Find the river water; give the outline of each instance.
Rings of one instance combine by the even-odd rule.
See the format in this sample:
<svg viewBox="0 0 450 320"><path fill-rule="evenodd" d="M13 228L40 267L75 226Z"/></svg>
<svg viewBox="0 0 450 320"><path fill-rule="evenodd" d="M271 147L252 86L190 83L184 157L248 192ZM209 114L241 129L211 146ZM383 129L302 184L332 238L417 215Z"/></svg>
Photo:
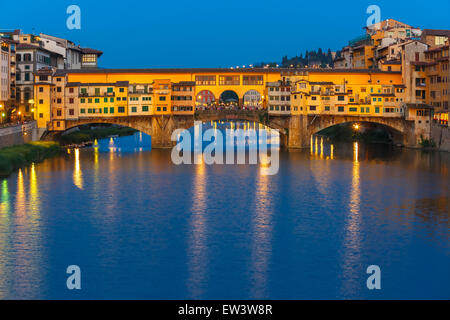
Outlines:
<svg viewBox="0 0 450 320"><path fill-rule="evenodd" d="M428 153L379 145L346 144L334 145L317 138L309 150L281 151L279 173L271 176L262 175L258 165L173 165L168 150L150 150L150 137L137 132L134 136L100 140L95 147L71 152L25 168L0 181L0 298L81 299L100 298L143 299L411 299L450 299L449 190L450 153ZM68 290L66 267L77 264L81 269L81 290ZM377 264L381 271L381 290L368 290L366 268Z"/></svg>

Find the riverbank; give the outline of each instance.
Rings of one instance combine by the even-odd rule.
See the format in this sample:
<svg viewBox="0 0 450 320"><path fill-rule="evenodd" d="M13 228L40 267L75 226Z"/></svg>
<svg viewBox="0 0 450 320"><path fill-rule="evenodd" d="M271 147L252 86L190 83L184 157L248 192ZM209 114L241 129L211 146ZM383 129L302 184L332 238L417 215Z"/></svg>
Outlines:
<svg viewBox="0 0 450 320"><path fill-rule="evenodd" d="M47 158L54 156L60 153L61 149L57 142L50 142L38 141L2 148L0 150L0 177L8 176L10 174L14 171L22 167L29 165L34 162L40 162Z"/></svg>
<svg viewBox="0 0 450 320"><path fill-rule="evenodd" d="M60 139L61 145L81 144L87 142L91 142L97 139L107 138L111 136L126 136L131 135L137 132L137 130L127 127L117 127L113 126L111 127L102 128L96 127L98 128L83 127L79 130L61 136Z"/></svg>

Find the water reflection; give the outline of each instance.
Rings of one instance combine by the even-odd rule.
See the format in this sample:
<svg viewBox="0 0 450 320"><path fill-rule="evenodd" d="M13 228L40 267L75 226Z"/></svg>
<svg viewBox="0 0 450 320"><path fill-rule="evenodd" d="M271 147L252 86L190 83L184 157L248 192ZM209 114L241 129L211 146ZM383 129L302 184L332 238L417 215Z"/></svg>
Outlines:
<svg viewBox="0 0 450 320"><path fill-rule="evenodd" d="M251 230L252 232L251 257L251 282L250 286L252 299L267 299L270 297L268 289L268 273L269 263L272 252L272 237L273 223L272 219L273 207L273 200L269 188L269 176L262 174L260 170L256 178L255 190L254 206L255 210L252 214Z"/></svg>
<svg viewBox="0 0 450 320"><path fill-rule="evenodd" d="M11 287L10 271L8 267L11 263L11 258L10 254L11 250L10 236L11 234L10 201L10 197L7 178L1 181L0 216L0 299L8 298Z"/></svg>
<svg viewBox="0 0 450 320"><path fill-rule="evenodd" d="M190 299L200 299L204 297L207 286L206 270L209 261L207 243L206 204L206 183L205 164L200 153L194 158L195 167L195 171L193 183L192 204L191 215L189 221L188 250L187 254L188 258L188 274L187 285Z"/></svg>
<svg viewBox="0 0 450 320"><path fill-rule="evenodd" d="M138 152L141 135L114 139L99 140L93 147L57 157L21 170L0 182L0 298L63 298L72 294L65 289L63 280L52 273L75 256L94 273L84 279L87 290L82 290L80 298L102 298L108 294L117 298L218 298L236 293L245 298L309 298L314 297L327 299L367 297L365 266L368 261L386 268L388 260L394 289L387 286L379 293L381 298L402 297L426 298L432 293L437 298L448 298L449 206L449 171L450 155L359 144L331 144L325 139L312 140L312 149L280 154L280 172L274 176L261 175L259 166L207 166L200 159L198 165L175 166L171 163L169 150ZM78 169L83 189L75 184L74 174ZM302 227L294 230L288 226L301 221ZM419 279L420 287L410 283L410 278ZM224 124L217 122L217 131ZM229 212L221 216L215 212Z"/></svg>
<svg viewBox="0 0 450 320"><path fill-rule="evenodd" d="M359 146L358 142L353 142L353 155L352 174L350 194L349 209L346 219L346 224L345 228L346 232L343 245L343 256L341 260L343 264L342 269L342 296L348 296L358 291L357 288L361 287L360 274L357 273L358 268L361 264L361 241L362 235L361 224L362 220L360 208L361 204L360 173L359 150Z"/></svg>
<svg viewBox="0 0 450 320"><path fill-rule="evenodd" d="M74 184L80 189L83 189L83 180L80 162L80 151L77 147L75 150L75 158L74 165L73 180Z"/></svg>
<svg viewBox="0 0 450 320"><path fill-rule="evenodd" d="M8 180L16 184L15 192L11 195L6 178L2 183L2 194L0 212L0 298L38 298L45 289L43 282L45 275L42 262L45 251L42 245L41 204L36 167L33 163L26 173L21 169ZM25 178L29 178L28 187L26 182Z"/></svg>

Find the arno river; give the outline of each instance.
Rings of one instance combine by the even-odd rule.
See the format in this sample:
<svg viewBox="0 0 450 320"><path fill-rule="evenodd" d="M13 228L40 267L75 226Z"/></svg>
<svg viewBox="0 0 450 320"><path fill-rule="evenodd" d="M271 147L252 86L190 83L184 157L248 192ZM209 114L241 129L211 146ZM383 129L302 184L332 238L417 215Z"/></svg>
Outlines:
<svg viewBox="0 0 450 320"><path fill-rule="evenodd" d="M429 153L380 145L348 144L333 145L319 138L310 150L281 151L279 173L272 176L261 175L258 165L173 165L169 150L150 150L150 137L138 133L133 136L100 140L98 146L71 152L23 169L0 181L0 298L77 299L81 298L212 299L317 299L352 298L383 299L450 298L450 256L449 233L450 153ZM67 290L66 267L77 264L81 268L82 290ZM377 264L381 269L381 290L368 290L366 267Z"/></svg>

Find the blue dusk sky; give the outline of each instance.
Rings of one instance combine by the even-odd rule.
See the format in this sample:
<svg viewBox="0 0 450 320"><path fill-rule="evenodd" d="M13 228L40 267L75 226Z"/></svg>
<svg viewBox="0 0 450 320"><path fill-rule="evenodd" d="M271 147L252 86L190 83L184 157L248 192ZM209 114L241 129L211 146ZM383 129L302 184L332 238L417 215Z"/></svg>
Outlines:
<svg viewBox="0 0 450 320"><path fill-rule="evenodd" d="M104 52L99 65L106 68L198 67L223 67L240 66L263 61L281 61L282 56L295 56L305 51L319 48L337 50L341 48L351 39L363 34L367 18L366 10L369 5L378 5L381 10L381 19L393 18L419 28L450 29L450 0L419 1L415 0L381 1L313 1L287 0L283 1L251 0L235 0L219 1L209 0L183 1L179 0L161 1L117 1L79 0L71 1L23 0L19 1L2 1L0 29L21 29L26 33L44 33L69 39L82 46L94 48ZM81 8L81 30L69 30L66 26L66 8L73 3Z"/></svg>

